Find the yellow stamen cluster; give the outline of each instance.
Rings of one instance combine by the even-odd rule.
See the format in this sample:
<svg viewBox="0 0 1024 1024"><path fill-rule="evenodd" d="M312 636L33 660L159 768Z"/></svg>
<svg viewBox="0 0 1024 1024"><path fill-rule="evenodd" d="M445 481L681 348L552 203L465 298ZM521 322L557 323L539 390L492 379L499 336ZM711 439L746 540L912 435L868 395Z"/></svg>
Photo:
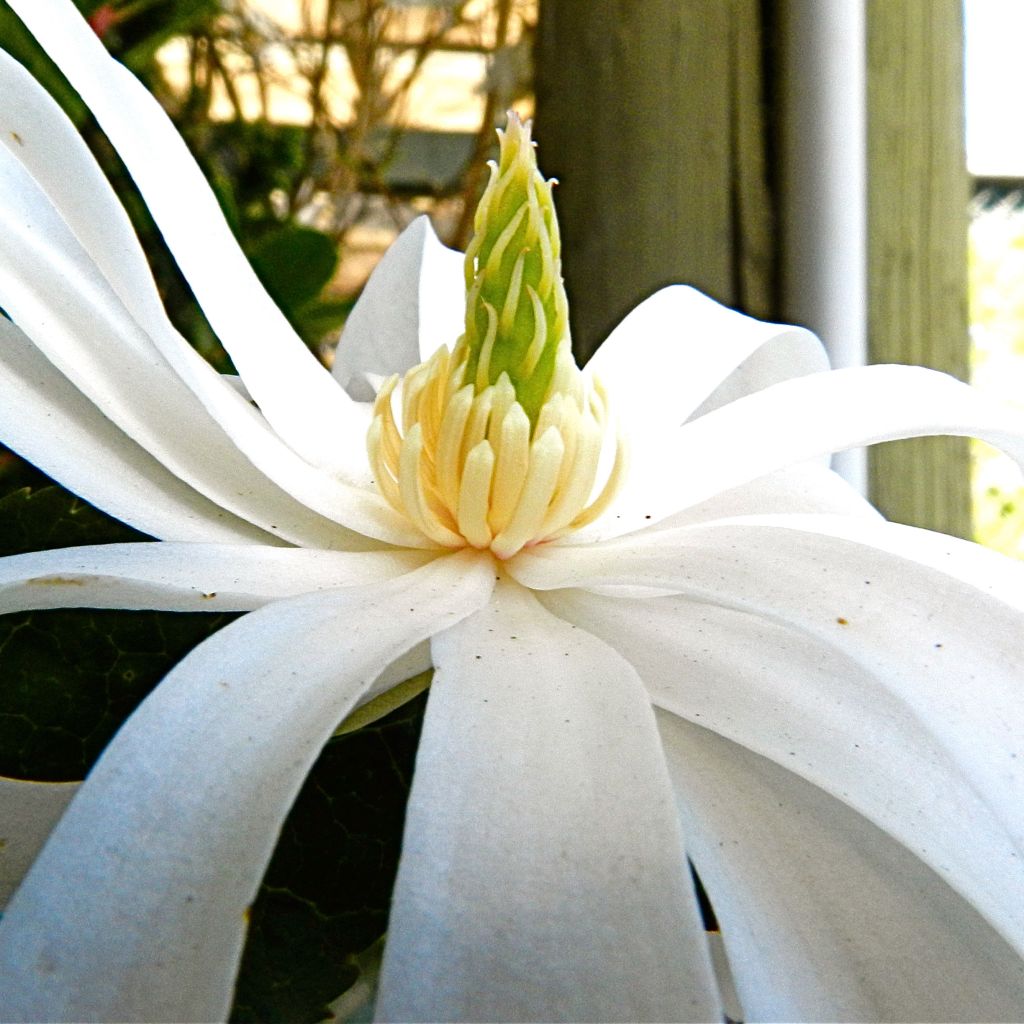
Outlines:
<svg viewBox="0 0 1024 1024"><path fill-rule="evenodd" d="M553 539L595 520L613 497L625 468L624 449L620 442L608 476L593 502L589 500L597 482L608 411L604 391L598 386L586 390L582 376L571 360L559 360L550 396L541 408L534 431L506 373L477 394L474 382L464 383L465 363L441 347L431 359L408 372L401 385L402 430L396 423L392 398L399 380L391 377L378 395L367 444L377 483L388 502L438 546L489 548L498 558L507 559L527 545Z"/></svg>
<svg viewBox="0 0 1024 1024"><path fill-rule="evenodd" d="M527 545L548 541L593 521L611 501L624 471L624 448L619 441L604 479L599 479L608 418L607 397L596 382L589 386L571 357L565 294L560 271L560 243L549 183L539 175L528 126L511 114L508 127L500 136L501 152L477 211L474 238L466 254L466 330L451 353L445 347L406 374L400 385L397 376L387 381L378 394L367 442L370 459L381 494L431 541L441 546L489 549L499 558L508 558ZM400 403L400 426L394 406Z"/></svg>

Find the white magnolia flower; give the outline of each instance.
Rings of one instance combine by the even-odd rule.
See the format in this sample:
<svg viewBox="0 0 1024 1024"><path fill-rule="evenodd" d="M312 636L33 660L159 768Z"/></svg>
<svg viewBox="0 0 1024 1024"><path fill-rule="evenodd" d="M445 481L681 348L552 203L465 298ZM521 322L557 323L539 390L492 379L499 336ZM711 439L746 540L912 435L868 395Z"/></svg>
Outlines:
<svg viewBox="0 0 1024 1024"><path fill-rule="evenodd" d="M471 252L468 314L460 260L416 221L379 265L345 333L333 378L316 363L254 280L186 150L149 94L104 52L67 0L9 0L89 105L126 164L241 378L219 377L170 326L127 218L74 130L23 68L0 53L0 307L0 437L75 492L161 541L41 552L0 560L1 610L70 606L250 612L193 650L128 720L63 814L68 792L13 782L0 788L0 809L19 850L2 883L13 885L56 818L60 819L0 924L0 1018L7 1020L216 1020L227 1014L249 907L299 784L339 721L434 664L376 1010L382 1020L717 1020L723 1008L688 870L690 857L713 902L746 1020L1019 1020L1024 1014L1024 573L1019 565L965 542L885 522L825 467L828 452L892 438L945 432L981 436L1024 458L1023 425L953 380L920 368L888 366L829 372L809 333L749 320L682 286L661 291L628 315L582 374L568 364L554 216L521 127L511 126ZM401 383L402 419L388 379L424 362Z"/></svg>

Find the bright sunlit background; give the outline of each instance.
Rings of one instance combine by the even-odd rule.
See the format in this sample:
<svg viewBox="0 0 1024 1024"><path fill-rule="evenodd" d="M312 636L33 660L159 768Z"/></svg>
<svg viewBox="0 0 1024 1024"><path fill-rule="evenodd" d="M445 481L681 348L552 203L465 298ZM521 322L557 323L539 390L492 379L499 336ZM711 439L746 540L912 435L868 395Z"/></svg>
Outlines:
<svg viewBox="0 0 1024 1024"><path fill-rule="evenodd" d="M966 59L965 70L967 150L968 168L976 183L970 230L970 307L973 379L976 384L1024 408L1024 126L1021 122L1020 100L1024 93L1024 63L1020 58L1020 41L1024 36L1024 4L1019 0L966 0ZM976 538L1009 554L1024 558L1024 489L1010 460L977 441L974 448L973 487Z"/></svg>

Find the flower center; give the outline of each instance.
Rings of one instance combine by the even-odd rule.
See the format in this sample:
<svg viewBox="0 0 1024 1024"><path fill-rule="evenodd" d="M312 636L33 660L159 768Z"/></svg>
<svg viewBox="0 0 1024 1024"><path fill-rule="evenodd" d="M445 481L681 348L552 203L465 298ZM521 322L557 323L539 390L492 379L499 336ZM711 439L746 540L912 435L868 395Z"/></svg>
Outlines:
<svg viewBox="0 0 1024 1024"><path fill-rule="evenodd" d="M386 382L378 395L367 441L370 460L382 495L432 541L443 546L489 548L498 558L509 558L525 546L556 538L591 522L604 510L616 492L626 464L622 439L609 438L615 452L603 460L608 423L607 395L596 381L588 382L572 361L567 305L561 274L560 241L549 182L538 171L528 126L511 113L506 132L499 132L500 154L475 215L475 233L465 259L467 295L465 331L452 352L443 346L429 360ZM393 406L400 401L400 427Z"/></svg>
<svg viewBox="0 0 1024 1024"><path fill-rule="evenodd" d="M401 383L401 431L395 419L393 397L399 379L393 376L378 394L367 444L377 483L388 502L412 521L429 539L443 546L489 548L499 559L509 558L525 546L553 539L593 521L614 497L625 466L624 447L617 438L613 464L595 497L608 416L606 396L598 384L589 389L570 358L557 361L550 395L541 405L534 430L506 372L478 393L473 383L464 383L466 364L464 348L452 354L443 346L426 362L410 370Z"/></svg>

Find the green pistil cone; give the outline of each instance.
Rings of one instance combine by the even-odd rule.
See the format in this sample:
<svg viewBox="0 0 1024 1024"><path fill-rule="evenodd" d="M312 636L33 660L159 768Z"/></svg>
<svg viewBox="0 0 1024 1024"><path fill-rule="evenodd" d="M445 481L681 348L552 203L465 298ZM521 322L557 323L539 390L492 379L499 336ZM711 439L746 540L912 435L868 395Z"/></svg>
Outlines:
<svg viewBox="0 0 1024 1024"><path fill-rule="evenodd" d="M465 343L468 353L465 382L475 382L478 392L506 372L527 415L534 426L550 387L560 346L569 344L568 306L561 274L560 241L551 185L538 171L529 125L511 111L505 132L499 130L500 154L475 214L475 233L465 256L467 296ZM477 372L483 360L485 373Z"/></svg>

